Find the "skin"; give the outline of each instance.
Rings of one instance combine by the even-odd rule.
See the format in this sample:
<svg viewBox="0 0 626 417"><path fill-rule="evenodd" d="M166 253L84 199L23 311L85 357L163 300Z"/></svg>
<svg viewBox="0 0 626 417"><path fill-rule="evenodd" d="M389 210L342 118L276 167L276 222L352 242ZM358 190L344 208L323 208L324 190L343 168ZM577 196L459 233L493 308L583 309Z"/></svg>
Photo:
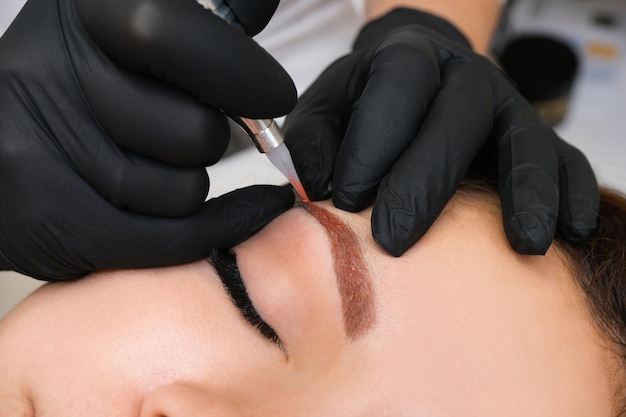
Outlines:
<svg viewBox="0 0 626 417"><path fill-rule="evenodd" d="M300 208L289 211L235 249L248 292L260 315L278 332L283 349L265 339L241 318L209 264L204 262L169 268L98 273L77 282L47 285L30 297L0 324L0 417L68 417L94 414L101 417L318 416L533 416L544 417L610 416L615 385L612 377L616 362L602 342L562 256L553 247L545 257L524 257L512 252L503 232L498 209L457 195L425 237L400 259L388 256L372 241L369 231L369 212L349 214L324 203L324 207L345 221L359 237L374 292L375 318L367 330L354 338L346 335L328 235L320 223Z"/></svg>
<svg viewBox="0 0 626 417"><path fill-rule="evenodd" d="M448 20L453 24L465 35L476 52L486 55L501 12L501 0L448 0L444 1L438 0L366 0L366 16L370 20L380 17L395 8L400 7L412 8L425 11Z"/></svg>

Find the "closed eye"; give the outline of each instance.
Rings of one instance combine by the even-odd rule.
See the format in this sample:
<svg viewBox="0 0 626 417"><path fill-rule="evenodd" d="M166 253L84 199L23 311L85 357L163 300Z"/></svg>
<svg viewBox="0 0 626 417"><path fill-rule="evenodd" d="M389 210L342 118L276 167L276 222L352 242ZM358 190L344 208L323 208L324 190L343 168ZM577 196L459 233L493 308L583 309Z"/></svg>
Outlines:
<svg viewBox="0 0 626 417"><path fill-rule="evenodd" d="M230 297L232 301L243 317L248 323L259 331L263 337L275 344L284 351L283 344L274 329L265 322L259 314L251 301L240 273L235 254L229 251L213 249L209 256L209 262L217 273L223 285Z"/></svg>

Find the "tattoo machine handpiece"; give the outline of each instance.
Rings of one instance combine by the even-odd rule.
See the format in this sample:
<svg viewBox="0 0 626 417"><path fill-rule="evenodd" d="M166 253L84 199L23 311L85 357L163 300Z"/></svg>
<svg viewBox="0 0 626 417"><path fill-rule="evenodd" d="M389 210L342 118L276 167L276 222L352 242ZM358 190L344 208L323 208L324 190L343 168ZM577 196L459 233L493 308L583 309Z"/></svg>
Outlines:
<svg viewBox="0 0 626 417"><path fill-rule="evenodd" d="M278 126L274 120L270 119L250 119L229 115L229 117L242 127L260 152L265 154L273 165L286 177L304 201L309 201L308 197L297 174L291 155L284 142L283 136ZM224 0L197 0L197 2L210 11L227 22L232 26L242 28L232 10Z"/></svg>

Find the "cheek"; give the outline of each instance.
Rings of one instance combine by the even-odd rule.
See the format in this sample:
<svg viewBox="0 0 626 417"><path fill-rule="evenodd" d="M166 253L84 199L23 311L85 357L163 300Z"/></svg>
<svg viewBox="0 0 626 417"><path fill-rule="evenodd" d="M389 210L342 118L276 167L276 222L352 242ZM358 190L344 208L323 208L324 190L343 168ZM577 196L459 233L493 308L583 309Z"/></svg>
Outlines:
<svg viewBox="0 0 626 417"><path fill-rule="evenodd" d="M183 296L170 298L166 304L162 303L152 310L147 323L128 334L125 355L120 362L126 364L133 363L133 369L140 378L139 383L148 389L178 380L202 381L211 385L228 387L238 380L250 378L270 367L282 358L280 351L263 340L259 334L243 320L239 312L234 306L217 278L202 276L197 284L190 287Z"/></svg>
<svg viewBox="0 0 626 417"><path fill-rule="evenodd" d="M38 333L36 351L32 352L33 361L29 366L33 390L37 393L36 404L42 415L77 415L78 409L89 415L111 416L138 410L142 398L157 387L181 380L200 381L204 384L227 389L238 380L251 378L265 370L280 356L242 321L216 278L208 277L206 273L194 275L194 271L185 270L183 274L172 276L152 276L147 279L125 276L127 282L116 289L108 286L107 291L87 297L74 294L67 300L62 300L47 322L45 316L40 323L45 330Z"/></svg>

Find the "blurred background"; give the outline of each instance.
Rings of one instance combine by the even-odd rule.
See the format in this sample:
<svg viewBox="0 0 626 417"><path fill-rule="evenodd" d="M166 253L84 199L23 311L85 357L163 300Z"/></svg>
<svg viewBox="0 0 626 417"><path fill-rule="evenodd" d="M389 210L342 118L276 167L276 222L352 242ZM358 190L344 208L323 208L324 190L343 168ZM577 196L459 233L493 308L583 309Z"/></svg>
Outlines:
<svg viewBox="0 0 626 417"><path fill-rule="evenodd" d="M493 44L493 55L514 80L528 99L533 102L546 122L552 125L563 138L583 151L591 161L600 184L626 192L626 23L626 0L509 0L504 11L501 24ZM334 26L315 31L335 39L332 49L314 51L317 66L304 66L293 52L299 49L311 53L311 48L281 44L281 33L300 30L307 11L297 9L297 0L283 0L280 7L290 7L295 13L280 22L274 22L256 39L283 63L296 82L300 92L327 64L347 50L360 22L356 12L348 12L349 19L339 18ZM253 182L271 182L280 181L272 167L255 152L242 151L231 156L209 171L216 178L229 178L230 183L211 191L215 196L230 187L247 185ZM0 318L25 296L42 283L12 272L0 272ZM24 0L3 0L0 6L0 33L4 32L23 4ZM328 12L342 17L338 2L328 1ZM265 169L268 175L259 175Z"/></svg>

